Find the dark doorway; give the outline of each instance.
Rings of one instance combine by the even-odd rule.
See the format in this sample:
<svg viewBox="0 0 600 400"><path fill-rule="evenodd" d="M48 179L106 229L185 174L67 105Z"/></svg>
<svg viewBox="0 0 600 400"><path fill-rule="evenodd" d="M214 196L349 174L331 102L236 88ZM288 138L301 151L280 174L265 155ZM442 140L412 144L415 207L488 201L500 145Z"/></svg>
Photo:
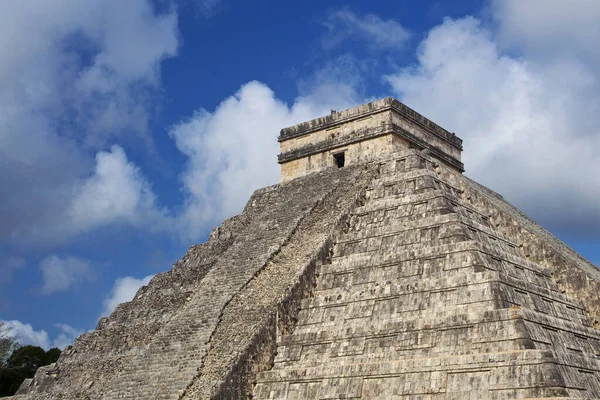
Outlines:
<svg viewBox="0 0 600 400"><path fill-rule="evenodd" d="M343 152L339 152L341 153L334 154L333 156L335 160L337 167L340 168L344 167L345 163L345 153Z"/></svg>

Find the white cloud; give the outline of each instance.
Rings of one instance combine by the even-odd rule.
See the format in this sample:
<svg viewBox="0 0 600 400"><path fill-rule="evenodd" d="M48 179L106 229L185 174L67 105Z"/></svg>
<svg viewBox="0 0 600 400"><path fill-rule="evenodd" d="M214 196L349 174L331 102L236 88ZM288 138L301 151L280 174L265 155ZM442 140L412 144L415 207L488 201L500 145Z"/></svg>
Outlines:
<svg viewBox="0 0 600 400"><path fill-rule="evenodd" d="M16 320L10 320L8 321L4 321L11 329L10 334L22 345L29 345L38 346L48 350L53 347L57 347L62 350L67 346L73 343L76 338L85 331L76 329L66 324L57 324L53 325L60 331L56 338L51 339L47 331L43 330L35 330L31 324L26 323Z"/></svg>
<svg viewBox="0 0 600 400"><path fill-rule="evenodd" d="M48 333L44 330L40 330L38 331L34 330L31 324L27 324L16 320L10 320L8 321L3 321L12 329L11 333L13 337L17 338L18 342L23 345L28 345L39 346L45 349L50 349L50 341Z"/></svg>
<svg viewBox="0 0 600 400"><path fill-rule="evenodd" d="M493 18L497 21L499 30L498 34L500 44L524 51L527 55L546 60L553 59L558 56L572 58L582 61L591 61L600 65L600 49L597 45L597 41L600 36L600 2L593 0L572 0L568 1L556 0L493 0L492 5Z"/></svg>
<svg viewBox="0 0 600 400"><path fill-rule="evenodd" d="M152 150L152 138L147 128L154 95L159 88L161 60L176 54L178 44L176 15L174 10L158 16L149 0L92 0L88 1L62 0L41 3L34 0L24 0L4 5L0 17L0 51L5 56L0 61L0 184L10 196L3 200L5 207L0 208L0 243L58 242L65 239L62 210L70 198L73 183L85 178L94 166L92 155L114 142L143 143Z"/></svg>
<svg viewBox="0 0 600 400"><path fill-rule="evenodd" d="M240 212L251 194L255 189L276 183L279 178L279 168L276 157L279 152L277 137L281 128L329 113L331 108L342 109L356 103L357 96L352 84L339 79L340 71L329 70L306 83L301 96L290 107L276 97L270 88L259 82L248 82L233 96L226 99L212 113L200 108L191 118L173 126L169 133L176 143L178 149L188 157L188 165L182 176L182 180L186 195L186 205L178 218L184 231L188 233L190 238L195 238L210 224L220 223L223 219Z"/></svg>
<svg viewBox="0 0 600 400"><path fill-rule="evenodd" d="M103 310L100 316L109 316L119 304L132 300L139 289L141 287L148 284L154 275L149 275L143 278L139 279L129 276L116 279L112 288L110 296L103 300Z"/></svg>
<svg viewBox="0 0 600 400"><path fill-rule="evenodd" d="M331 13L323 24L327 28L328 32L322 39L323 48L330 49L339 46L343 42L352 38L366 41L369 48L376 50L396 50L402 48L406 43L410 37L410 33L399 23L393 19L385 20L374 14L368 14L363 17L358 16L347 8L345 8Z"/></svg>
<svg viewBox="0 0 600 400"><path fill-rule="evenodd" d="M76 232L84 232L90 229L115 222L124 222L136 226L147 224L153 225L160 224L162 216L155 203L155 197L150 185L133 163L129 162L123 149L115 145L110 152L99 152L96 156L96 165L93 175L80 184L76 186L68 212L68 228Z"/></svg>
<svg viewBox="0 0 600 400"><path fill-rule="evenodd" d="M80 284L94 280L94 275L92 267L89 261L84 260L74 257L69 257L61 258L55 255L52 255L45 258L41 261L39 266L43 277L43 282L42 293L47 295L58 292L62 292Z"/></svg>
<svg viewBox="0 0 600 400"><path fill-rule="evenodd" d="M86 176L70 176L71 182L53 188L47 187L50 196L54 196L52 208L41 210L49 214L45 215L33 210L34 215L40 220L31 221L32 225L15 226L12 233L15 239L21 239L22 243L39 242L60 242L103 226L117 224L139 227L146 227L154 231L167 229L169 217L167 210L159 208L151 185L136 165L128 159L123 148L114 144L109 151L101 151L96 153L94 169ZM27 204L23 210L24 211L33 205ZM26 238L22 237L27 233L31 234Z"/></svg>
<svg viewBox="0 0 600 400"><path fill-rule="evenodd" d="M65 324L54 324L55 328L59 329L60 331L56 338L54 338L52 343L52 347L56 347L62 350L66 347L72 344L79 336L85 332L84 330L74 328L69 325Z"/></svg>
<svg viewBox="0 0 600 400"><path fill-rule="evenodd" d="M447 20L441 25L431 30L420 46L417 64L387 77L394 90L407 104L464 138L464 160L468 175L498 191L546 225L558 229L569 229L569 225L578 226L577 230L596 229L600 217L600 183L594 174L600 167L600 159L595 152L600 144L599 122L600 88L596 70L577 60L565 61L562 57L546 58L546 63L538 63L535 58L514 57L502 51L497 44L494 32L482 26L478 20L470 17L458 20Z"/></svg>

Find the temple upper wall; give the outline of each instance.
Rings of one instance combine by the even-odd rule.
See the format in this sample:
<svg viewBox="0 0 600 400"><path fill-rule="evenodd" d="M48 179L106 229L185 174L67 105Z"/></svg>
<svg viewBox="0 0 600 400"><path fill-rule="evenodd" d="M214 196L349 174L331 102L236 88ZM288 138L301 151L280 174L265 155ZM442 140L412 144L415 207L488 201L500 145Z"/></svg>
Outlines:
<svg viewBox="0 0 600 400"><path fill-rule="evenodd" d="M436 158L462 172L464 169L461 160L462 140L452 133L444 129L393 98L385 98L380 100L338 112L333 110L329 115L282 129L279 137L280 147L281 181L285 181L327 168L341 167L367 161L375 160L383 155L398 151L402 148L414 147L428 150Z"/></svg>

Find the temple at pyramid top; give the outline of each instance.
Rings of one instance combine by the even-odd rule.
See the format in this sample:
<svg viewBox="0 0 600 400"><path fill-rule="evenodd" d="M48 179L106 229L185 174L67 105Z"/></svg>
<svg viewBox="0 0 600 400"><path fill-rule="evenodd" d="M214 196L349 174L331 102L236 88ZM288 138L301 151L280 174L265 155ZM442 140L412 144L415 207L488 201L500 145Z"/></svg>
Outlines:
<svg viewBox="0 0 600 400"><path fill-rule="evenodd" d="M280 146L281 182L332 167L340 167L375 160L383 155L409 148L427 149L430 155L460 172L465 171L461 160L462 140L453 133L446 130L395 99L389 97L339 112L332 110L330 115L315 119L282 129L278 139Z"/></svg>

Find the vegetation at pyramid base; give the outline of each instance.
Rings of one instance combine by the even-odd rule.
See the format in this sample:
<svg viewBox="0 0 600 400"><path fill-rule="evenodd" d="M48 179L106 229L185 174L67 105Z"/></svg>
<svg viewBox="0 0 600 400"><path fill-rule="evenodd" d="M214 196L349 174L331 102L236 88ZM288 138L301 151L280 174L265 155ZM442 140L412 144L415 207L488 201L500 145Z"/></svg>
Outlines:
<svg viewBox="0 0 600 400"><path fill-rule="evenodd" d="M53 348L47 351L40 347L30 345L20 346L16 340L10 333L10 329L5 323L0 321L0 397L9 396L15 394L23 381L28 378L32 378L39 367L56 362L61 354L61 350L57 348Z"/></svg>

